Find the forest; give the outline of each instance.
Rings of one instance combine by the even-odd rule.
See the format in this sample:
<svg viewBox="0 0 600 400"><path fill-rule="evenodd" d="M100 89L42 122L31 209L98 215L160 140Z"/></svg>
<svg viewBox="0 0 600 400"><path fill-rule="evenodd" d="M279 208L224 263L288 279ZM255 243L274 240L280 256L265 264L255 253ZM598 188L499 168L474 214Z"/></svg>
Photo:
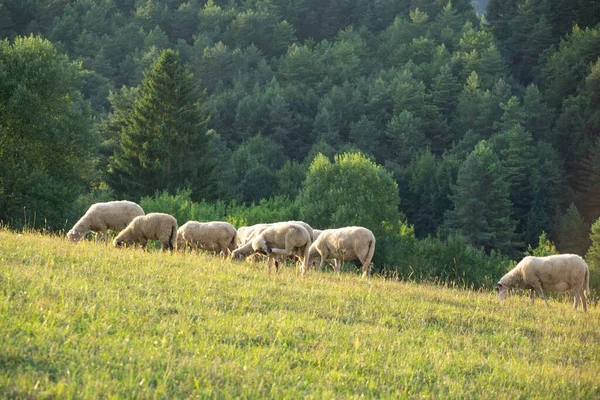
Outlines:
<svg viewBox="0 0 600 400"><path fill-rule="evenodd" d="M586 257L591 269L600 269L600 2L593 0L353 0L187 0L0 0L0 219L2 226L66 232L93 202L127 198L140 203L145 210L171 212L181 223L191 220L227 219L237 225L299 218L318 228L361 225L373 230L377 238L375 271L413 277L456 281L475 286L489 283L525 254L575 253Z"/></svg>

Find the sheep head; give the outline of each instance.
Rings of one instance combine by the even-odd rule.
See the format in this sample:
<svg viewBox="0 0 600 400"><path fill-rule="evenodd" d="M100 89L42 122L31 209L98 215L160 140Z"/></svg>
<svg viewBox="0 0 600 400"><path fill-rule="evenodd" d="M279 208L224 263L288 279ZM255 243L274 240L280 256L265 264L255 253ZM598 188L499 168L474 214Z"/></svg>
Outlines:
<svg viewBox="0 0 600 400"><path fill-rule="evenodd" d="M510 293L510 287L509 287L505 285L500 282L498 282L494 287L498 295L498 300L504 300Z"/></svg>
<svg viewBox="0 0 600 400"><path fill-rule="evenodd" d="M71 229L67 234L67 238L72 242L77 242L82 239L84 235L80 232L73 229Z"/></svg>

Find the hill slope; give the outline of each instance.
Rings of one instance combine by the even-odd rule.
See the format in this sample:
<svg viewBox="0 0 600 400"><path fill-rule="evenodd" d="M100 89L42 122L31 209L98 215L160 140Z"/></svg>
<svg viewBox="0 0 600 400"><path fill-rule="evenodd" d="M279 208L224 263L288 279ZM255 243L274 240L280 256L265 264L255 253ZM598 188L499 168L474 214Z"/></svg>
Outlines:
<svg viewBox="0 0 600 400"><path fill-rule="evenodd" d="M514 397L599 398L600 392L597 377L600 373L600 311L594 305L587 314L571 310L571 298L559 297L548 310L539 299L533 307L519 295L499 304L490 292L476 292L376 279L368 281L351 274L311 273L303 279L288 267L279 275L268 275L262 265L224 261L215 257L121 250L86 242L74 245L61 238L0 233L0 397L161 397L340 398L371 397L501 398Z"/></svg>

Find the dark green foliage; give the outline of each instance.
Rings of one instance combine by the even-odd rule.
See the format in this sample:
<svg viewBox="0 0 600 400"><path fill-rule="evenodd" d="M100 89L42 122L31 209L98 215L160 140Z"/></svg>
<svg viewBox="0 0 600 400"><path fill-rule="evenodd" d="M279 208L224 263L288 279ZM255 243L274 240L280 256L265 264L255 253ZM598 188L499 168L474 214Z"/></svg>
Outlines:
<svg viewBox="0 0 600 400"><path fill-rule="evenodd" d="M556 233L556 243L558 250L562 253L573 253L581 256L585 255L590 245L590 240L588 235L589 225L585 223L576 206L572 203L566 211L560 217L557 222Z"/></svg>
<svg viewBox="0 0 600 400"><path fill-rule="evenodd" d="M75 64L70 62L66 56L59 54L51 43L38 37L17 37L13 42L6 40L0 42L0 219L16 228L25 225L32 227L35 219L35 228L62 229L68 219L72 219L71 205L77 196L85 190L88 182L97 177L95 173L97 138L91 131L88 110L81 96L82 70Z"/></svg>
<svg viewBox="0 0 600 400"><path fill-rule="evenodd" d="M555 246L547 237L546 232L542 231L538 239L537 247L533 248L530 244L525 254L530 256L543 257L551 255L559 254Z"/></svg>
<svg viewBox="0 0 600 400"><path fill-rule="evenodd" d="M201 95L192 83L192 76L181 63L178 53L167 49L153 65L152 70L145 75L140 91L136 94L131 112L127 115L120 142L121 151L117 151L110 163L110 184L120 194L126 193L136 199L152 193L157 190L165 190L173 192L178 188L187 187L191 189L193 199L210 199L214 197L214 180L212 174L215 162L208 158L209 138L206 133L207 118L203 115L199 107Z"/></svg>
<svg viewBox="0 0 600 400"><path fill-rule="evenodd" d="M379 194L355 196L363 191L334 186L336 181L370 187L361 174L350 172L348 180L305 174L318 153L324 153L334 170L336 154L362 152L393 173L404 211L418 238L447 234L451 225L487 251L501 250L516 257L515 240L534 246L543 231L556 238L556 212L574 201L588 224L597 218L596 143L600 134L600 42L599 37L600 3L589 0L490 0L485 19L481 14L486 1L374 0L231 1L217 0L135 0L77 1L5 0L0 2L0 38L34 33L49 39L57 52L82 65L87 71L76 70L76 84L59 87L73 75L68 71L37 91L35 78L54 74L23 59L23 72L6 76L7 65L0 64L0 95L11 100L0 102L0 135L8 137L18 130L25 139L0 142L0 202L17 204L28 197L27 220L33 214L65 219L71 215L55 204L117 197L136 199L142 196L178 196L178 190L195 200L237 201L240 209L256 210L239 218L255 221L297 215L295 197L302 198L307 183L323 178L323 186L309 197L334 224L373 223L356 210L377 208ZM456 203L466 203L476 197L481 210L496 210L497 215L480 217L476 235L467 227L471 213L464 210L445 226L444 215ZM469 159L480 140L488 140L497 158L479 162L476 172ZM459 189L479 180L490 183L492 189L459 201ZM387 215L400 215L396 201L383 195ZM1 210L14 221L24 219L21 206ZM158 67L164 54L179 54L178 60ZM324 198L346 199L342 205L324 204ZM457 184L458 169L464 174L471 168L470 176ZM53 108L53 102L71 104L67 111ZM380 231L398 233L396 221ZM501 181L508 190L509 206L505 205ZM69 146L85 149L68 156ZM28 114L13 111L37 109L41 112ZM515 225L515 237L510 236L511 219ZM66 164L72 173L57 172ZM168 117L160 109L170 103ZM312 206L303 201L305 216ZM199 202L206 211L213 204ZM25 88L35 94L20 95ZM278 209L269 214L267 205Z"/></svg>
<svg viewBox="0 0 600 400"><path fill-rule="evenodd" d="M300 218L307 222L316 228L323 229L357 225L371 229L376 236L397 232L402 216L398 210L399 203L398 188L391 174L359 153L346 153L335 157L333 164L322 154L317 155L310 166L304 183L297 200Z"/></svg>
<svg viewBox="0 0 600 400"><path fill-rule="evenodd" d="M498 158L486 142L482 140L459 168L456 185L452 187L452 193L453 209L447 212L445 226L451 230L456 230L464 236L476 247L483 247L487 252L496 249L510 255L515 250L515 222L511 217L510 187L506 179L506 174Z"/></svg>
<svg viewBox="0 0 600 400"><path fill-rule="evenodd" d="M443 222L445 212L451 208L452 204L449 196L451 192L450 188L455 182L459 164L458 160L452 156L436 157L430 150L426 149L414 157L405 172L406 178L402 180L401 193L404 200L402 209L406 214L407 218L414 226L417 237L424 237L428 235L435 235L437 229Z"/></svg>
<svg viewBox="0 0 600 400"><path fill-rule="evenodd" d="M375 266L383 266L383 273L403 279L422 281L431 281L439 283L451 283L467 287L491 287L505 273L510 269L511 262L507 257L495 252L488 255L485 251L472 245L469 240L459 235L452 235L445 240L429 237L420 241L409 235L400 235L378 238L375 256Z"/></svg>
<svg viewBox="0 0 600 400"><path fill-rule="evenodd" d="M589 237L591 244L585 256L585 259L588 264L590 271L590 287L596 290L600 290L600 217L592 224Z"/></svg>

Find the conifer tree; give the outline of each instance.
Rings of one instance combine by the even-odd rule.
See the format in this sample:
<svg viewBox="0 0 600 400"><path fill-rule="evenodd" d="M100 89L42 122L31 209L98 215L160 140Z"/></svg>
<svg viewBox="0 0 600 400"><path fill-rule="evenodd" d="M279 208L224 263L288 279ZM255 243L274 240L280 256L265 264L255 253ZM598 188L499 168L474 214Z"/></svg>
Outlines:
<svg viewBox="0 0 600 400"><path fill-rule="evenodd" d="M519 123L511 129L503 134L506 140L506 148L500 150L500 152L506 176L506 181L509 185L510 199L513 205L513 211L512 216L518 223L517 228L517 232L521 233L524 229L523 225L532 203L531 176L536 161L533 143L530 133L524 130Z"/></svg>
<svg viewBox="0 0 600 400"><path fill-rule="evenodd" d="M583 214L587 221L595 221L600 215L600 136L595 142L588 154L581 162L581 170L578 190Z"/></svg>
<svg viewBox="0 0 600 400"><path fill-rule="evenodd" d="M164 50L145 76L134 101L133 110L128 114L126 124L122 131L120 146L122 151L116 153L110 163L109 182L118 193L125 194L135 198L165 190L172 191L184 187L190 188L194 200L214 198L214 183L212 179L213 160L209 159L207 155L209 139L206 134L208 118L200 111L200 102L201 96L192 80L192 76L182 64L178 53L172 50Z"/></svg>
<svg viewBox="0 0 600 400"><path fill-rule="evenodd" d="M556 226L557 238L556 243L558 250L562 253L573 253L582 256L586 254L590 243L588 235L588 228L577 208L572 202L571 204L564 214L559 218L557 228Z"/></svg>
<svg viewBox="0 0 600 400"><path fill-rule="evenodd" d="M488 143L482 141L474 149L459 169L456 185L452 187L451 198L455 207L447 212L445 226L450 229L458 231L474 245L483 247L488 251L495 249L510 254L514 252L515 246L514 234L515 228L515 223L511 218L511 203L509 199L509 185L505 180L505 174L498 158Z"/></svg>

